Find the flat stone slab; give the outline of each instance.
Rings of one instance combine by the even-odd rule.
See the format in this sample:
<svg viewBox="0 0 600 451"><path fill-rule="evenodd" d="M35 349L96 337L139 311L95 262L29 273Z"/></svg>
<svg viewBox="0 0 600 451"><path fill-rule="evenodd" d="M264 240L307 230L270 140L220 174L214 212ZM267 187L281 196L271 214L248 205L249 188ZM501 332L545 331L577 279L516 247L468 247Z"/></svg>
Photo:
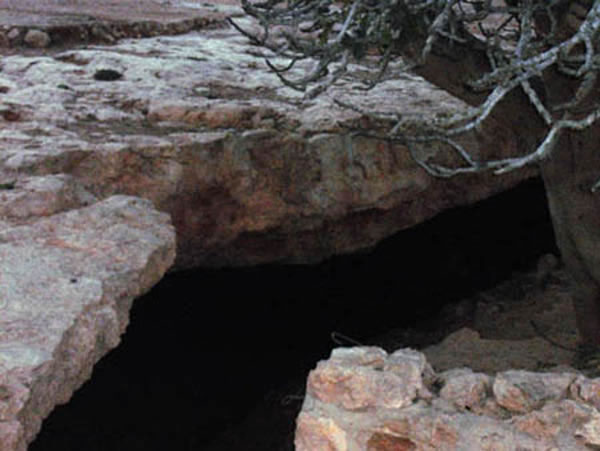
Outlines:
<svg viewBox="0 0 600 451"><path fill-rule="evenodd" d="M173 261L175 254L175 234L168 215L155 210L148 200L127 196L113 196L90 206L47 217L29 225L17 227L0 227L0 451L24 450L37 433L43 420L56 405L67 402L74 391L89 378L94 364L117 344L128 323L129 311L134 299L147 291L160 280Z"/></svg>

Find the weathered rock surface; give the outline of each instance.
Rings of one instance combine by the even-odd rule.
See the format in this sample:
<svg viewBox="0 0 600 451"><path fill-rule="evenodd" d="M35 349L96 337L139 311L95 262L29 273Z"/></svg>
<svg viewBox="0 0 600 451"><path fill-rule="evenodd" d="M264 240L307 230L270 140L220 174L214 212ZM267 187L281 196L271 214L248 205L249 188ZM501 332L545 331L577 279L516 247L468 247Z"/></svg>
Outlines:
<svg viewBox="0 0 600 451"><path fill-rule="evenodd" d="M298 417L295 443L297 451L328 450L473 450L510 449L547 450L552 449L585 450L600 444L598 401L599 379L589 379L574 372L539 373L517 370L501 372L493 376L463 368L434 373L423 354L409 349L403 349L390 354L377 347L335 348L329 360L320 362L310 374L307 383L307 392L302 411Z"/></svg>
<svg viewBox="0 0 600 451"><path fill-rule="evenodd" d="M498 178L487 174L442 181L429 177L415 164L404 146L352 133L358 128L381 132L390 124L338 106L334 98L367 110L389 113L401 110L408 133L425 120L445 117L468 106L416 76L407 75L386 81L366 95L350 77L321 97L306 103L265 68L262 53L222 21L222 17L240 10L191 6L177 0L164 5L145 0L128 10L129 20L117 20L127 2L108 2L99 13L93 2L82 0L74 7L67 2L0 1L0 46L4 55L0 65L0 450L23 450L53 406L66 400L89 375L93 364L116 344L126 325L131 301L158 281L175 259L174 232L164 211L170 214L177 233L177 267L241 265L280 260L307 262L368 247L398 230L418 223L444 209L482 199L534 174L530 169ZM349 377L360 398L340 393L343 408L414 409L415 400L435 397L421 374L427 363L416 353L389 357L374 351L387 364L381 374L382 389L371 384L373 370L363 370L356 377L341 366L314 383L325 402L337 402L327 378ZM468 138L476 154L499 157L518 153L519 137L506 130L489 127L482 136ZM336 441L349 440L335 419L315 419L316 425L338 431ZM389 440L397 446L411 443L391 437L385 430L367 438L374 446ZM434 158L452 161L438 145L417 149ZM310 428L311 418L300 417L299 430ZM355 73L371 71L368 66L352 66ZM251 27L251 23L239 18L240 25ZM67 49L82 43L88 47Z"/></svg>
<svg viewBox="0 0 600 451"><path fill-rule="evenodd" d="M175 233L168 216L155 210L148 200L127 196L113 196L87 207L77 208L90 200L90 195L75 187L68 177L46 176L22 180L12 190L0 190L0 217L10 220L26 213L46 216L27 225L13 227L7 222L0 224L0 451L24 450L40 428L42 421L57 404L67 402L74 391L89 378L94 364L117 344L128 323L129 310L134 299L148 290L159 280L174 261L175 251Z"/></svg>
<svg viewBox="0 0 600 451"><path fill-rule="evenodd" d="M222 22L220 27L180 35L121 41L111 46L89 46L83 49L47 51L3 57L0 78L0 173L3 179L27 175L70 174L98 199L122 192L151 199L160 210L170 213L178 233L177 267L239 265L283 260L297 262L317 261L332 255L369 247L390 234L420 222L446 208L472 202L509 187L533 173L529 170L498 177L488 174L445 180L432 179L413 162L405 146L353 133L359 126L376 132L386 129L390 121L373 119L336 105L334 98L367 110L391 113L400 110L409 133L420 123L464 110L468 106L416 76L406 75L387 81L368 93L355 89L359 83L348 77L322 97L302 103L300 94L284 86L265 66L262 50L248 44L248 40ZM518 152L519 138L504 130L490 128L482 136L470 138L476 154L504 156ZM441 148L434 143L420 150L434 157ZM354 73L369 72L368 66L353 66ZM249 28L253 24L240 17L239 24ZM47 31L52 42L59 40L51 29Z"/></svg>

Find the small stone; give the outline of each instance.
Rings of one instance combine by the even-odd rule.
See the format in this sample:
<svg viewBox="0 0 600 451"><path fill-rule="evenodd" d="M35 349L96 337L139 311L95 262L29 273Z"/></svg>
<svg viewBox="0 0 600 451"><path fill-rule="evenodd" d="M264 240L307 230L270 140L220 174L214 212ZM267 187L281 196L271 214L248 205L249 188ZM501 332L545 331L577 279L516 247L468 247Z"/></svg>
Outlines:
<svg viewBox="0 0 600 451"><path fill-rule="evenodd" d="M12 28L6 35L8 39L12 41L16 39L20 36L20 30L16 28Z"/></svg>
<svg viewBox="0 0 600 451"><path fill-rule="evenodd" d="M490 387L490 377L482 373L474 373L467 368L449 370L440 375L440 379L444 381L444 385L439 393L441 397L451 402L456 406L462 409L473 409L482 405L486 398L486 394Z"/></svg>
<svg viewBox="0 0 600 451"><path fill-rule="evenodd" d="M29 46L35 48L45 48L49 46L51 41L50 36L45 32L34 29L30 29L26 34L24 38L24 42Z"/></svg>

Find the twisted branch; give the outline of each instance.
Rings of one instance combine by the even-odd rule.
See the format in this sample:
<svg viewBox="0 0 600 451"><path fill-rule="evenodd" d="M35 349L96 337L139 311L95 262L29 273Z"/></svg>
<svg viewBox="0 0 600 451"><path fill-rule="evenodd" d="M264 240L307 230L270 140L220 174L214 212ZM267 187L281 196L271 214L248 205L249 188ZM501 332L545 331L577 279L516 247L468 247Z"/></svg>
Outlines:
<svg viewBox="0 0 600 451"><path fill-rule="evenodd" d="M490 63L491 70L467 85L476 92L489 92L477 108L425 128L418 136L403 136L399 120L384 137L409 144L436 141L447 143L461 158L465 165L457 167L445 167L423 160L411 149L412 156L419 165L433 175L447 178L458 174L488 170L500 174L540 161L550 155L563 130L582 130L591 126L600 118L600 103L595 99L582 118L583 104L590 101L590 93L597 84L600 65L600 0L447 0L270 0L259 3L241 0L247 14L256 18L263 29L262 37L255 36L234 25L255 43L270 48L277 56L289 58L291 63L284 67L277 67L268 61L268 65L287 86L306 92L305 97L310 98L324 91L346 73L349 62L363 58L368 52L379 55L379 70L373 79L365 80L365 89L370 89L382 78L392 58L399 57L402 44L408 42L422 42L421 47L408 69L422 64L435 48L459 44L483 49ZM484 161L478 161L456 141L457 137L481 126L502 99L516 89L522 89L548 128L539 145L528 154L513 158ZM551 66L580 83L572 100L559 105L550 105L532 88L531 79L540 77ZM313 69L300 78L290 78L289 74L297 61L309 58L315 61ZM566 24L572 22L573 14L579 25L565 34ZM271 30L277 28L282 30L283 39L273 39ZM546 24L545 28L536 28L539 18ZM377 116L377 112L359 111L364 115ZM584 18L577 16L581 10L588 11ZM592 188L593 192L600 189L600 180Z"/></svg>

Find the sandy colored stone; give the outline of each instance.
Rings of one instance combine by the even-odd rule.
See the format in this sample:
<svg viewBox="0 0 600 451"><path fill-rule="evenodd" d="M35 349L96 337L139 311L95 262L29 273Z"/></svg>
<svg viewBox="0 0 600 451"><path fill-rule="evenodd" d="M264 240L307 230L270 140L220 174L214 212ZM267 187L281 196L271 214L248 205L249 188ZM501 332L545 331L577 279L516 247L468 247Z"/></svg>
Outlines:
<svg viewBox="0 0 600 451"><path fill-rule="evenodd" d="M333 420L327 419L315 418L309 415L301 415L297 419L298 430L306 432L298 435L295 444L297 451L310 451L314 450L333 451L346 451L348 448L344 431L337 426Z"/></svg>
<svg viewBox="0 0 600 451"><path fill-rule="evenodd" d="M465 368L460 368L446 371L440 375L440 379L445 382L440 392L440 397L451 402L459 408L477 411L479 407L483 404L487 396L487 392L491 387L490 376L480 373L474 373L471 369Z"/></svg>
<svg viewBox="0 0 600 451"><path fill-rule="evenodd" d="M67 402L73 393L90 375L94 364L117 344L128 323L129 313L133 300L151 288L162 276L174 260L175 235L167 215L157 212L147 200L126 196L113 196L90 206L51 215L26 225L0 229L0 451L23 451L39 430L42 421L56 405Z"/></svg>

